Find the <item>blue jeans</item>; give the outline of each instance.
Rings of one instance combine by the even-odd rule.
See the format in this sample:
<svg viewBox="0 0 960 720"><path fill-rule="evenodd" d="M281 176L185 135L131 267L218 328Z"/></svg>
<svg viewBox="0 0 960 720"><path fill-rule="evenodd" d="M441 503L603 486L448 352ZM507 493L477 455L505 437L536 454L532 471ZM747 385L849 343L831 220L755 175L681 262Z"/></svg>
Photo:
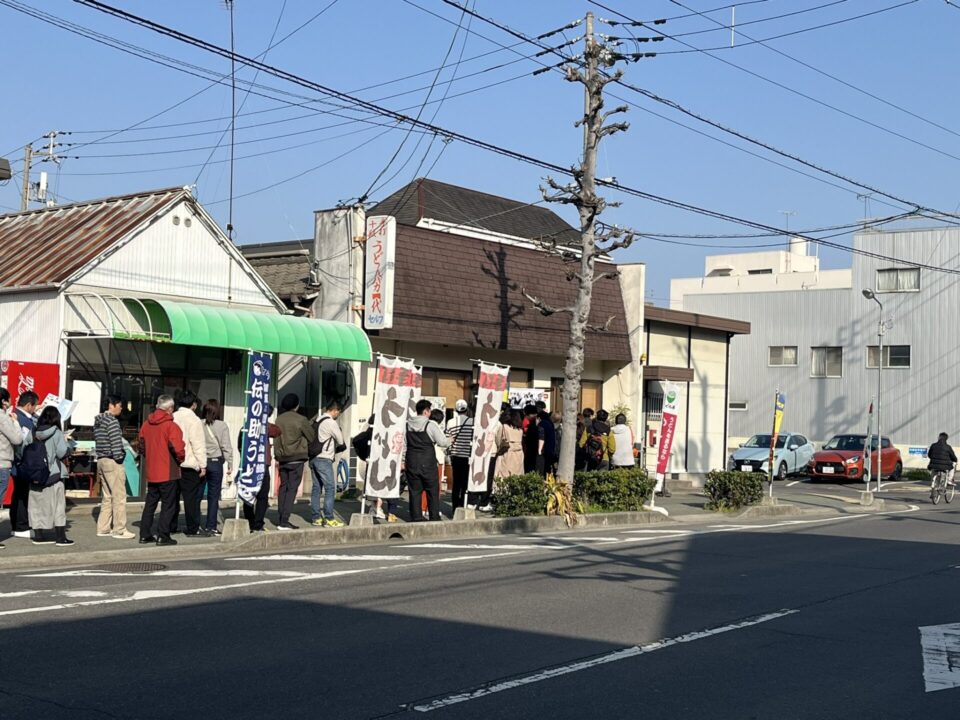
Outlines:
<svg viewBox="0 0 960 720"><path fill-rule="evenodd" d="M206 467L205 479L206 483L207 507L206 527L209 531L218 529L218 513L224 473L223 458L209 458Z"/></svg>
<svg viewBox="0 0 960 720"><path fill-rule="evenodd" d="M11 474L11 468L0 468L0 507L2 507L3 501L7 488Z"/></svg>
<svg viewBox="0 0 960 720"><path fill-rule="evenodd" d="M336 478L332 460L318 457L309 461L313 477L313 482L311 494L311 500L312 520L316 521L322 517L328 520L334 519L334 504L336 489ZM324 494L324 507L321 515L320 502L321 489Z"/></svg>

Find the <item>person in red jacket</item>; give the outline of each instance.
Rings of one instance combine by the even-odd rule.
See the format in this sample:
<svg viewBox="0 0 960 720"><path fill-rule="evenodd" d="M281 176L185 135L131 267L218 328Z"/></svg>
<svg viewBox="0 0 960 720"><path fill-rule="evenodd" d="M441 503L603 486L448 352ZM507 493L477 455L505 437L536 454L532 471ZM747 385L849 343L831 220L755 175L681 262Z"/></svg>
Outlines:
<svg viewBox="0 0 960 720"><path fill-rule="evenodd" d="M174 399L168 395L162 395L158 398L156 409L140 429L141 473L148 486L140 527L140 544L176 545L177 541L170 537L170 529L178 511L178 486L181 475L180 464L185 460L185 447L182 431L173 421ZM151 534L156 507L162 501L157 537Z"/></svg>

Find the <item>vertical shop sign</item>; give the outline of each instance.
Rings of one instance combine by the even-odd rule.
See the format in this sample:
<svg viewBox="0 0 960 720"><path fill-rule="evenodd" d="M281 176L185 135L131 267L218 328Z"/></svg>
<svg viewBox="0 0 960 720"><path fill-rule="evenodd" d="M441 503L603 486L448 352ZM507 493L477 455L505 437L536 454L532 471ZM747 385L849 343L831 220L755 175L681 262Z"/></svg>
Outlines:
<svg viewBox="0 0 960 720"><path fill-rule="evenodd" d="M366 469L365 497L396 498L400 496L400 472L405 450L406 427L411 405L419 395L422 383L422 374L412 360L386 356L380 356L378 361L376 387L374 395L374 421L371 442L371 453Z"/></svg>
<svg viewBox="0 0 960 720"><path fill-rule="evenodd" d="M253 504L269 470L266 466L266 452L268 439L268 402L272 372L272 354L253 352L249 356L249 363L246 410L240 467L237 482L237 496L247 504Z"/></svg>
<svg viewBox="0 0 960 720"><path fill-rule="evenodd" d="M665 475L668 465L677 424L681 395L679 386L675 384L668 384L665 389L664 399L662 411L662 419L661 434L657 458L655 491L660 492L663 488Z"/></svg>
<svg viewBox="0 0 960 720"><path fill-rule="evenodd" d="M364 325L366 329L376 330L393 328L393 302L396 232L396 219L391 216L373 216L366 219L366 257L364 307Z"/></svg>
<svg viewBox="0 0 960 720"><path fill-rule="evenodd" d="M489 468L495 449L495 434L499 424L500 410L504 395L508 388L509 366L480 363L478 389L474 422L474 432L470 454L468 492L486 492Z"/></svg>

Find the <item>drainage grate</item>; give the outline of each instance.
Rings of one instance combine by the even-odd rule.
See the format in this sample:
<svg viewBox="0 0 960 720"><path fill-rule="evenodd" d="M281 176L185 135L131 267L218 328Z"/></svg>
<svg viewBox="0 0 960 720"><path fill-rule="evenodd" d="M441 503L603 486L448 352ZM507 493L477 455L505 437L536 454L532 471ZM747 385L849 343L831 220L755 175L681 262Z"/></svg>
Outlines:
<svg viewBox="0 0 960 720"><path fill-rule="evenodd" d="M393 540L404 540L404 536L400 533L399 532L395 532L390 535L388 539Z"/></svg>
<svg viewBox="0 0 960 720"><path fill-rule="evenodd" d="M101 571L117 573L123 573L146 574L167 569L166 565L158 563L119 563L99 566L95 569Z"/></svg>

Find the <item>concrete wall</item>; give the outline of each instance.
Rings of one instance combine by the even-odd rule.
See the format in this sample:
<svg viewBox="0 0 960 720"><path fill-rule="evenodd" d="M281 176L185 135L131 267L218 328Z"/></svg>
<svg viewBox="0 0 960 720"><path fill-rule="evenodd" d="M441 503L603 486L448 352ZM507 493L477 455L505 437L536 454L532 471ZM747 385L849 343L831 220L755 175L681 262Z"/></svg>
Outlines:
<svg viewBox="0 0 960 720"><path fill-rule="evenodd" d="M785 428L805 434L819 444L839 432L866 432L866 409L876 393L877 369L867 369L867 345L875 345L879 307L862 296L862 289L876 287L876 271L913 262L944 268L960 268L960 227L886 232L871 231L855 235L855 246L903 261L899 263L854 255L850 288L767 293L685 295L683 310L716 314L751 322L752 334L733 338L731 349L731 401L747 401L747 411L730 411L730 445L756 432L765 432L771 420L773 394L778 387L787 394ZM960 388L960 336L950 328L960 302L960 277L924 268L919 292L886 293L879 296L894 325L885 332L884 343L911 346L911 368L884 368L883 433L904 450L909 465L924 464L921 458L907 454L910 447L927 447L939 432L960 433L955 391ZM811 378L811 347L823 345L843 347L843 378ZM797 367L768 367L768 347L776 345L798 346Z"/></svg>

